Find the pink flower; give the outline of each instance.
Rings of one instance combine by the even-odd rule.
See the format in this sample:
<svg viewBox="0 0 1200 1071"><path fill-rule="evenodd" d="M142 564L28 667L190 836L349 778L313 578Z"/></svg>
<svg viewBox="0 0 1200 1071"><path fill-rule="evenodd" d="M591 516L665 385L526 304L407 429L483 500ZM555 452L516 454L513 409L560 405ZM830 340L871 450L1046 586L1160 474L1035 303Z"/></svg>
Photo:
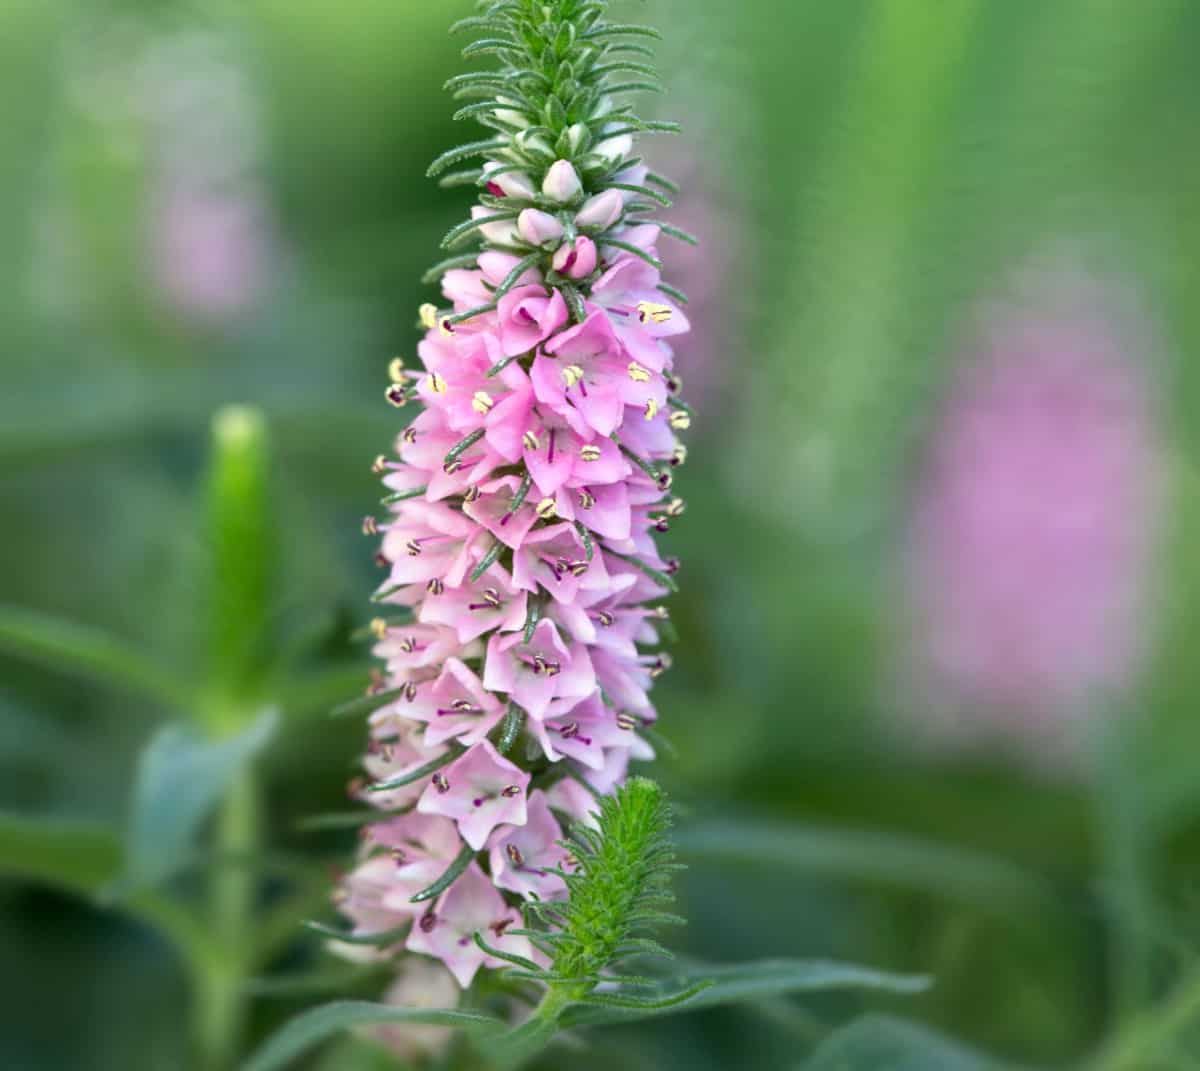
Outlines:
<svg viewBox="0 0 1200 1071"><path fill-rule="evenodd" d="M556 626L549 619L539 622L527 644L521 634L504 635L496 634L489 640L484 681L487 687L510 695L534 719L541 718L554 699L584 699L596 688L596 680L588 653L584 645L565 642Z"/></svg>
<svg viewBox="0 0 1200 1071"><path fill-rule="evenodd" d="M913 650L922 684L922 709L960 711L960 727L969 737L1006 738L1041 756L1063 748L1072 719L1131 686L1144 650L1144 601L1149 557L1158 513L1154 418L1142 368L1146 347L1112 311L1119 303L1091 282L1038 272L1030 295L988 317L979 349L956 375L933 436L915 499L908 568L919 645Z"/></svg>
<svg viewBox="0 0 1200 1071"><path fill-rule="evenodd" d="M555 253L552 262L554 270L572 279L578 280L588 277L595 271L598 261L598 253L594 241L585 235L579 235L573 242L561 245Z"/></svg>
<svg viewBox="0 0 1200 1071"><path fill-rule="evenodd" d="M417 804L418 813L440 815L454 819L464 840L475 850L481 849L495 825L506 823L521 825L526 821L525 789L531 776L498 754L490 741L483 740L432 778Z"/></svg>
<svg viewBox="0 0 1200 1071"><path fill-rule="evenodd" d="M542 191L547 198L560 203L571 203L582 194L582 184L577 172L571 163L565 160L558 160L550 167L542 184Z"/></svg>
<svg viewBox="0 0 1200 1071"><path fill-rule="evenodd" d="M536 791L530 794L527 823L521 827L503 826L494 832L488 843L491 875L497 887L517 893L528 899L550 900L561 898L566 890L564 880L551 871L565 867L568 853L560 844L565 835L552 814L544 792Z"/></svg>
<svg viewBox="0 0 1200 1071"><path fill-rule="evenodd" d="M406 943L407 949L440 958L463 988L468 987L480 966L503 966L503 962L483 952L474 941L474 934L479 931L490 945L510 954L533 958L539 958L527 938L507 935L504 930L521 925L519 912L509 906L477 864L472 864L462 876L413 927Z"/></svg>
<svg viewBox="0 0 1200 1071"><path fill-rule="evenodd" d="M557 290L549 293L544 287L534 285L515 288L500 301L498 308L502 351L505 356L514 356L531 350L562 328L567 323L567 308L561 293Z"/></svg>

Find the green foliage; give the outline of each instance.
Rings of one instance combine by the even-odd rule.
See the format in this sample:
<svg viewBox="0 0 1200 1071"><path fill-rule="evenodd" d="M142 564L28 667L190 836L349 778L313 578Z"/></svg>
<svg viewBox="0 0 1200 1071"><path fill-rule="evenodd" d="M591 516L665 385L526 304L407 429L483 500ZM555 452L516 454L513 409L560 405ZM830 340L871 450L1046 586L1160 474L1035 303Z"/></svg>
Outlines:
<svg viewBox="0 0 1200 1071"><path fill-rule="evenodd" d="M163 669L124 641L98 629L63 621L43 613L11 606L0 606L0 648L45 665L55 671L84 676L149 698L154 702L178 709L192 701L192 693L172 672Z"/></svg>
<svg viewBox="0 0 1200 1071"><path fill-rule="evenodd" d="M218 731L237 724L238 711L226 708L245 702L262 679L267 658L267 622L274 605L274 575L277 556L270 496L270 454L265 421L262 413L249 407L231 406L218 411L212 422L212 453L205 498L210 577L205 587L210 599L208 688L215 693L213 715Z"/></svg>
<svg viewBox="0 0 1200 1071"><path fill-rule="evenodd" d="M617 1004L582 1006L567 1010L562 1019L564 1027L630 1023L648 1017L754 1002L790 994L854 990L864 990L906 995L920 994L931 985L930 979L920 976L896 974L844 963L814 960L759 960L733 965L694 967L684 973L655 983L640 994L650 1006L658 999L669 999L676 993L692 993L687 999L658 1007L622 1007Z"/></svg>
<svg viewBox="0 0 1200 1071"><path fill-rule="evenodd" d="M572 860L563 874L569 896L564 905L545 908L541 913L555 921L552 974L566 982L596 985L604 971L628 956L655 950L644 935L663 925L682 921L663 910L674 901L668 885L676 867L668 833L671 823L670 808L659 786L646 778L632 778L612 795L599 798L596 829L580 824L572 829L568 843Z"/></svg>
<svg viewBox="0 0 1200 1071"><path fill-rule="evenodd" d="M247 765L268 746L278 729L278 713L269 710L236 735L216 740L207 739L191 726L180 724L167 725L158 731L141 756L135 778L122 886L123 890L162 882L196 853L199 831ZM248 866L252 860L227 860L227 865Z"/></svg>
<svg viewBox="0 0 1200 1071"><path fill-rule="evenodd" d="M961 1045L918 1025L885 1016L867 1016L836 1032L826 1039L802 1066L801 1071L934 1071L1001 1071L1000 1066ZM1017 1071L1010 1066L1006 1071Z"/></svg>
<svg viewBox="0 0 1200 1071"><path fill-rule="evenodd" d="M453 30L484 34L463 49L463 57L492 56L499 60L500 69L468 72L451 78L445 86L458 98L475 98L454 115L455 120L473 118L496 136L456 146L440 155L429 168L429 176L443 175L454 165L483 155L491 166L446 175L442 184L474 184L483 188L504 172L523 171L532 182L532 194L495 197L483 192L479 199L496 211L482 218L465 220L450 229L442 243L448 248L475 235L487 246L521 254L521 265L496 293L501 297L527 267L540 264L549 283L562 291L575 319L582 319L582 303L575 288L551 270L550 254L514 235L501 243L482 238L481 231L488 224L515 219L522 209L534 208L557 214L570 235L576 207L584 197L610 188L639 193L666 206L670 200L653 190L619 181L619 174L636 162L625 157L614 139L631 134L680 132L678 123L641 118L617 96L634 91L661 91L653 65L623 58L628 52L651 58L654 52L641 41L661 37L653 27L605 21L605 2L515 0L484 5L484 14L456 22ZM540 192L548 169L556 160L570 161L582 179L584 192L565 206ZM597 240L661 266L658 260L632 244L596 233ZM434 281L440 267L473 262L456 258L427 272L426 281ZM663 225L663 232L692 243L695 239L677 228ZM656 176L658 184L674 186Z"/></svg>

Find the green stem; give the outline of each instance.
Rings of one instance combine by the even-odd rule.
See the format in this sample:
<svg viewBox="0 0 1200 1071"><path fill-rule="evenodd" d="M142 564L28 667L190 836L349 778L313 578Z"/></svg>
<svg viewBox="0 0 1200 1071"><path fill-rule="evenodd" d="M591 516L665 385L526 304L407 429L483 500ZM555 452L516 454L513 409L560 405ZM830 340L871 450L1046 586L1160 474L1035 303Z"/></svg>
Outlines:
<svg viewBox="0 0 1200 1071"><path fill-rule="evenodd" d="M209 893L209 917L214 942L221 951L214 964L197 979L196 1034L203 1071L232 1071L241 1049L246 1010L243 986L253 967L250 936L255 904L256 880L254 868L240 865L219 865L212 875ZM259 850L260 812L258 789L252 770L247 769L233 782L217 820L216 846L219 856L237 859L251 858Z"/></svg>
<svg viewBox="0 0 1200 1071"><path fill-rule="evenodd" d="M522 1066L531 1058L544 1049L558 1031L558 1023L564 1011L586 993L589 987L585 985L562 983L552 983L537 1006L526 1021L507 1034L497 1049L496 1065L504 1071L511 1071Z"/></svg>
<svg viewBox="0 0 1200 1071"><path fill-rule="evenodd" d="M1093 1071L1139 1071L1150 1066L1155 1058L1163 1055L1169 1044L1200 1020L1200 972L1196 972L1184 981L1167 1001L1157 1009L1146 1013L1131 1022L1126 1029L1122 1030L1096 1061Z"/></svg>

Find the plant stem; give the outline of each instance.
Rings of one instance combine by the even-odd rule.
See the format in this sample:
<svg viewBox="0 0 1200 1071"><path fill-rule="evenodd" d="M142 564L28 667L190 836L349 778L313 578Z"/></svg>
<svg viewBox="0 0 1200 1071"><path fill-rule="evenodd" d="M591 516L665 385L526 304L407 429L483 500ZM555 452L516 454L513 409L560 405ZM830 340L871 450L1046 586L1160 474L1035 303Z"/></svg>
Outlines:
<svg viewBox="0 0 1200 1071"><path fill-rule="evenodd" d="M528 1019L505 1036L498 1050L497 1065L506 1071L518 1068L544 1048L558 1031L558 1021L566 1008L586 992L588 987L563 983L552 983Z"/></svg>
<svg viewBox="0 0 1200 1071"><path fill-rule="evenodd" d="M217 820L216 845L218 855L226 860L212 873L209 894L209 917L214 942L221 951L216 964L197 980L196 1030L201 1066L205 1071L232 1071L240 1052L245 1016L245 997L242 988L253 964L249 938L255 904L256 871L245 864L259 849L260 823L258 787L252 769L247 769L233 782Z"/></svg>

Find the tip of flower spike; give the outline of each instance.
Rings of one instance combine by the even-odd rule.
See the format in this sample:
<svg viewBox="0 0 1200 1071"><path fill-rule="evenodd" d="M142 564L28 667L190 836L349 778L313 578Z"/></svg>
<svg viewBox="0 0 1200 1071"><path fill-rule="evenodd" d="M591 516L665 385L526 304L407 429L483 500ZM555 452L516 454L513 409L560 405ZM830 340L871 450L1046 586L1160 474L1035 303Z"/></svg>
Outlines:
<svg viewBox="0 0 1200 1071"><path fill-rule="evenodd" d="M222 408L214 415L212 423L213 435L220 447L243 447L261 438L265 432L265 418L258 408L246 405L230 405Z"/></svg>

